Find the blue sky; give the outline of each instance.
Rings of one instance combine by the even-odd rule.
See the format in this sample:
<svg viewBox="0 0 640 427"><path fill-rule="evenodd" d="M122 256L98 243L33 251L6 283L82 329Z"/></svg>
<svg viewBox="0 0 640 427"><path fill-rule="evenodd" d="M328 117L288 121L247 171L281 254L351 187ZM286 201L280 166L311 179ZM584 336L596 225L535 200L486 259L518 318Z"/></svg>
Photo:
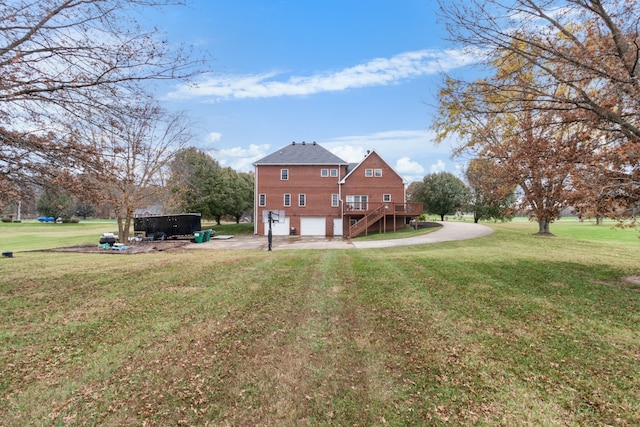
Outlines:
<svg viewBox="0 0 640 427"><path fill-rule="evenodd" d="M164 88L159 96L169 109L188 111L197 121L195 146L208 152L224 166L230 166L239 171L253 171L252 162L293 141L315 141L347 161L359 161L367 150L375 150L409 182L421 179L426 174L445 170L459 175L459 162L450 157L450 144L435 145L430 127L436 102L436 94L443 72L462 73L475 58L452 48L444 39L445 34L437 22L435 2L430 0L232 0L192 0L187 7L165 9L165 13L147 18L164 29L170 42L184 42L205 50L215 59L210 64L212 72L198 78L196 86L187 86L176 83Z"/></svg>

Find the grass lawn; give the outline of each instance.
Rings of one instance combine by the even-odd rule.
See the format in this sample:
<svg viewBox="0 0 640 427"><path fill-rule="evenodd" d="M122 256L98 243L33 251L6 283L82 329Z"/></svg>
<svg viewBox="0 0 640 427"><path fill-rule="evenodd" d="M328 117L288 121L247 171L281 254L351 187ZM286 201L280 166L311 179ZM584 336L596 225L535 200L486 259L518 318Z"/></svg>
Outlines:
<svg viewBox="0 0 640 427"><path fill-rule="evenodd" d="M0 223L0 250L17 252L30 250L47 249L88 244L98 244L100 236L106 232L112 232L117 235L118 231L117 223L113 220L89 220L74 224L39 223L34 221L15 223Z"/></svg>
<svg viewBox="0 0 640 427"><path fill-rule="evenodd" d="M605 232L552 224L556 238L534 237L535 223L494 224L495 233L479 239L402 248L366 250L195 251L185 250L134 255L25 252L0 260L0 424L8 426L41 425L470 425L604 425L631 426L640 425L640 287L622 279L640 273L640 240Z"/></svg>

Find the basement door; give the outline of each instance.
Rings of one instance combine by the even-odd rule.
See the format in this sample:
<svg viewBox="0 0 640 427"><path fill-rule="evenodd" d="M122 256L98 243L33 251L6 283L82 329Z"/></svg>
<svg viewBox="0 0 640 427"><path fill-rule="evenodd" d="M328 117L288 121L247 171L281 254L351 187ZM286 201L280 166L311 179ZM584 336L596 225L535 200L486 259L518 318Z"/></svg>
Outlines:
<svg viewBox="0 0 640 427"><path fill-rule="evenodd" d="M343 234L343 222L342 218L334 218L333 221L333 231L334 229L333 235L336 236L342 236Z"/></svg>

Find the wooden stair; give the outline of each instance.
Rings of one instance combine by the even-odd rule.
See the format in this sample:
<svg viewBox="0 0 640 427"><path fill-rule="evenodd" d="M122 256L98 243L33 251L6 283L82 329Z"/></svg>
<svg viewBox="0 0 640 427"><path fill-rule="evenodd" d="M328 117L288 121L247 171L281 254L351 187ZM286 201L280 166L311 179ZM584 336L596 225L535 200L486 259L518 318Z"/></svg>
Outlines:
<svg viewBox="0 0 640 427"><path fill-rule="evenodd" d="M377 208L369 213L359 220L354 224L349 227L349 237L355 237L362 233L366 231L370 225L374 223L383 217L388 209L388 205L383 204Z"/></svg>

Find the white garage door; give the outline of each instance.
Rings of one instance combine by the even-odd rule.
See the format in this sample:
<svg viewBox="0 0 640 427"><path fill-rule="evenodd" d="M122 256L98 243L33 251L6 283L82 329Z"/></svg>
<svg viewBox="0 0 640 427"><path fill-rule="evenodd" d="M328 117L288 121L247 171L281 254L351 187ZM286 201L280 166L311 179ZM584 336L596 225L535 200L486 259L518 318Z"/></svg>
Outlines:
<svg viewBox="0 0 640 427"><path fill-rule="evenodd" d="M290 217L285 217L284 223L276 222L272 222L272 235L276 236L280 236L289 235L290 229ZM269 226L268 221L264 223L264 235L267 236L268 234Z"/></svg>
<svg viewBox="0 0 640 427"><path fill-rule="evenodd" d="M313 236L324 236L326 233L326 217L300 217L300 235Z"/></svg>

